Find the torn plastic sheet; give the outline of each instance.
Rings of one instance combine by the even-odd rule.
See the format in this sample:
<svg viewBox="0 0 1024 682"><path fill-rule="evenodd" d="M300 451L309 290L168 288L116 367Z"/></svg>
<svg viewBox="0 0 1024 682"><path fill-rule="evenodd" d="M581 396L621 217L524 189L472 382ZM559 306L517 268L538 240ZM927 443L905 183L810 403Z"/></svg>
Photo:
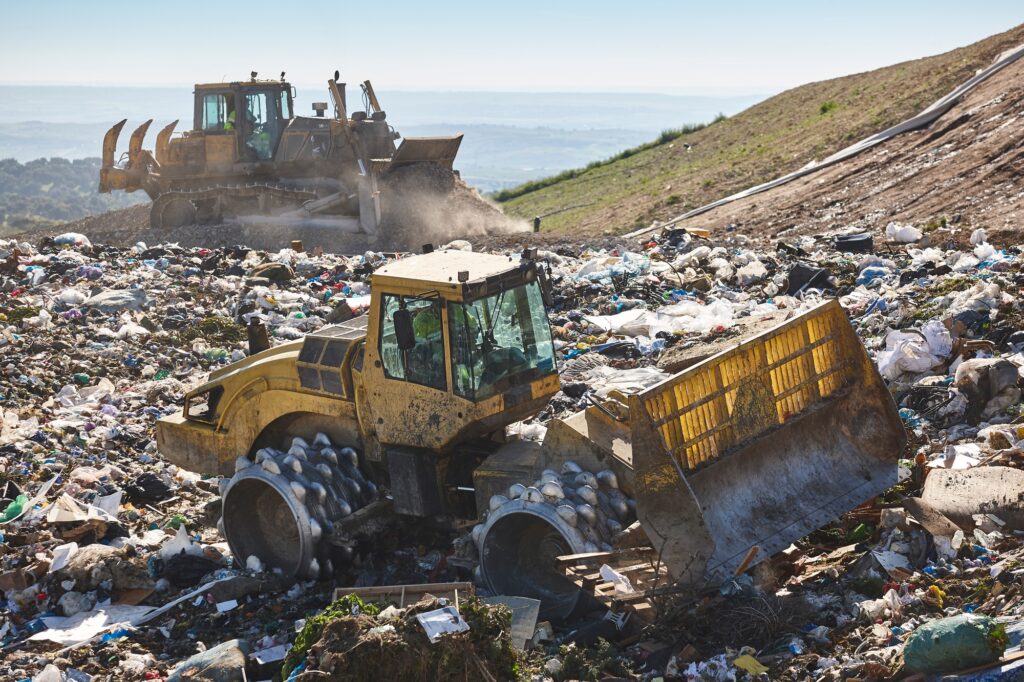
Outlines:
<svg viewBox="0 0 1024 682"><path fill-rule="evenodd" d="M101 508L91 505L81 505L78 501L66 494L62 494L58 499L47 508L45 517L48 523L71 523L98 519L116 524L117 518Z"/></svg>
<svg viewBox="0 0 1024 682"><path fill-rule="evenodd" d="M667 379L670 375L654 367L640 367L622 370L606 366L598 366L586 372L583 377L598 397L606 397L612 390L624 393L637 393L644 389Z"/></svg>
<svg viewBox="0 0 1024 682"><path fill-rule="evenodd" d="M962 443L947 446L944 451L927 462L928 468L965 469L975 467L980 463L981 449L977 443Z"/></svg>
<svg viewBox="0 0 1024 682"><path fill-rule="evenodd" d="M152 607L112 604L90 611L82 612L70 617L42 617L43 622L47 625L47 629L33 635L27 639L35 641L50 641L67 646L83 642L116 626L128 623L143 616L154 609Z"/></svg>
<svg viewBox="0 0 1024 682"><path fill-rule="evenodd" d="M641 309L628 310L612 315L602 315L586 316L584 319L604 332L634 337L640 336L653 337L660 333L705 333L719 327L729 328L734 322L734 308L729 302L718 300L706 305L693 301L684 300L678 303L663 307L657 312Z"/></svg>
<svg viewBox="0 0 1024 682"><path fill-rule="evenodd" d="M52 559L47 573L52 573L60 570L66 566L78 551L79 545L75 542L72 542L56 546L52 551Z"/></svg>
<svg viewBox="0 0 1024 682"><path fill-rule="evenodd" d="M24 641L40 640L51 641L68 646L72 646L88 641L105 632L121 627L136 627L146 623L166 613L178 605L205 593L215 585L233 579L231 576L208 582L192 591L183 595L160 607L140 606L120 604L106 606L70 617L44 617L43 621L49 628L33 635Z"/></svg>
<svg viewBox="0 0 1024 682"><path fill-rule="evenodd" d="M921 329L892 331L885 337L886 349L878 353L877 358L878 369L882 376L890 380L896 380L905 373L919 374L928 371L943 361L952 352L952 336L942 323L936 320L930 320Z"/></svg>
<svg viewBox="0 0 1024 682"><path fill-rule="evenodd" d="M894 571L900 570L909 573L913 573L913 568L908 558L897 551L876 549L872 551L872 555L882 568L891 576L895 577Z"/></svg>
<svg viewBox="0 0 1024 682"><path fill-rule="evenodd" d="M603 564L599 570L601 578L613 584L616 593L623 594L635 593L636 591L629 578L625 575L617 571L607 564Z"/></svg>

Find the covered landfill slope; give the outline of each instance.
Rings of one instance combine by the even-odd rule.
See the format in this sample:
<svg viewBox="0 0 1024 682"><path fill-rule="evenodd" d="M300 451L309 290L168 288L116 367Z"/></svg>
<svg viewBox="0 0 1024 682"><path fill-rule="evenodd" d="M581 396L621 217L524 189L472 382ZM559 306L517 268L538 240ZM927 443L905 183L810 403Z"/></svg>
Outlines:
<svg viewBox="0 0 1024 682"><path fill-rule="evenodd" d="M743 230L757 224L757 235L767 240L782 236L825 234L848 228L880 231L889 221L955 222L966 221L987 226L994 233L1016 230L1015 213L1020 209L1017 185L1021 162L1018 144L1022 100L1024 96L1024 61L1019 60L1024 46L1007 51L996 63L903 124L859 142L807 168L684 214L676 224L722 230L732 228Z"/></svg>

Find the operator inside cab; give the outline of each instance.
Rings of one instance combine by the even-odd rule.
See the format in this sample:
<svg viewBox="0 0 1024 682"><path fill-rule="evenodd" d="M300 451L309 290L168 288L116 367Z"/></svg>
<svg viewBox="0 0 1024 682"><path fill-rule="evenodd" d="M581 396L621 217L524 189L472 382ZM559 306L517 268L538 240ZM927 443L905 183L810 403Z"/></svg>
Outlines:
<svg viewBox="0 0 1024 682"><path fill-rule="evenodd" d="M273 148L277 130L277 117L273 107L273 99L265 92L257 92L245 95L244 150L245 154L252 159L263 160L270 160L273 155Z"/></svg>
<svg viewBox="0 0 1024 682"><path fill-rule="evenodd" d="M555 370L554 350L539 287L535 282L472 301L460 302L387 294L383 296L383 315L380 351L385 375L392 379L399 379L443 390L448 390L445 360L445 332L442 322L442 305L447 308L447 335L451 350L453 394L472 400L485 399L514 385L532 380ZM407 346L400 346L394 315L401 310L407 311Z"/></svg>

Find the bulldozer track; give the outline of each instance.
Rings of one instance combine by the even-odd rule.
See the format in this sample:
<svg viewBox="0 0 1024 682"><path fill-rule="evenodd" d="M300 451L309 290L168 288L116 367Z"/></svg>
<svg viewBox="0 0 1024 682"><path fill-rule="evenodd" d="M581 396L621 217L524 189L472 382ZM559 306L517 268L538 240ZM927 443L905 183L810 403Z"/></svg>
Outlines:
<svg viewBox="0 0 1024 682"><path fill-rule="evenodd" d="M153 228L174 227L178 225L166 223L164 212L175 200L183 199L191 204L193 211L198 209L198 202L228 198L243 199L258 199L262 197L271 197L278 201L293 201L297 207L306 201L317 198L315 192L287 187L278 184L264 183L251 183L253 184L221 185L192 189L172 190L161 194L154 200L151 212L151 224Z"/></svg>

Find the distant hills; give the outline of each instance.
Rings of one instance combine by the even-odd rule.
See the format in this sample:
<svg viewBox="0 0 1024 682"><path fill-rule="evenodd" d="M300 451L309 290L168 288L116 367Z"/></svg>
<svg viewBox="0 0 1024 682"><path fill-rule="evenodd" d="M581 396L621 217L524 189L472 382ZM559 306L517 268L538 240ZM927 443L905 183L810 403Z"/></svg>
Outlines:
<svg viewBox="0 0 1024 682"><path fill-rule="evenodd" d="M97 190L100 162L99 158L70 161L60 158L34 160L23 164L11 159L0 159L0 235L42 228L146 201L148 197L143 193L127 194L123 193L99 194Z"/></svg>
<svg viewBox="0 0 1024 682"><path fill-rule="evenodd" d="M588 169L530 183L501 193L506 213L526 218L543 215L542 230L557 233L589 234L618 233L671 218L693 208L792 171L915 114L990 63L1001 52L1024 42L1024 25L965 47L942 54L870 71L793 88L692 133L676 137L668 135L643 150L605 163L594 163Z"/></svg>
<svg viewBox="0 0 1024 682"><path fill-rule="evenodd" d="M719 112L735 113L764 97L760 95L703 96L624 93L390 92L378 85L378 93L392 125L406 136L446 135L461 131L466 135L456 165L467 182L484 192L499 190L603 158L643 143L666 128L709 119ZM143 193L97 195L99 155L104 133L120 118L129 119L117 153L124 152L128 133L149 116L155 119L145 148L152 148L156 130L178 117L180 131L191 127L192 87L143 87L27 86L0 85L0 159L7 159L0 170L0 232L39 227L145 201ZM319 87L298 87L297 113L308 114L311 101L326 99L326 93ZM359 107L359 95L350 88L350 100Z"/></svg>

